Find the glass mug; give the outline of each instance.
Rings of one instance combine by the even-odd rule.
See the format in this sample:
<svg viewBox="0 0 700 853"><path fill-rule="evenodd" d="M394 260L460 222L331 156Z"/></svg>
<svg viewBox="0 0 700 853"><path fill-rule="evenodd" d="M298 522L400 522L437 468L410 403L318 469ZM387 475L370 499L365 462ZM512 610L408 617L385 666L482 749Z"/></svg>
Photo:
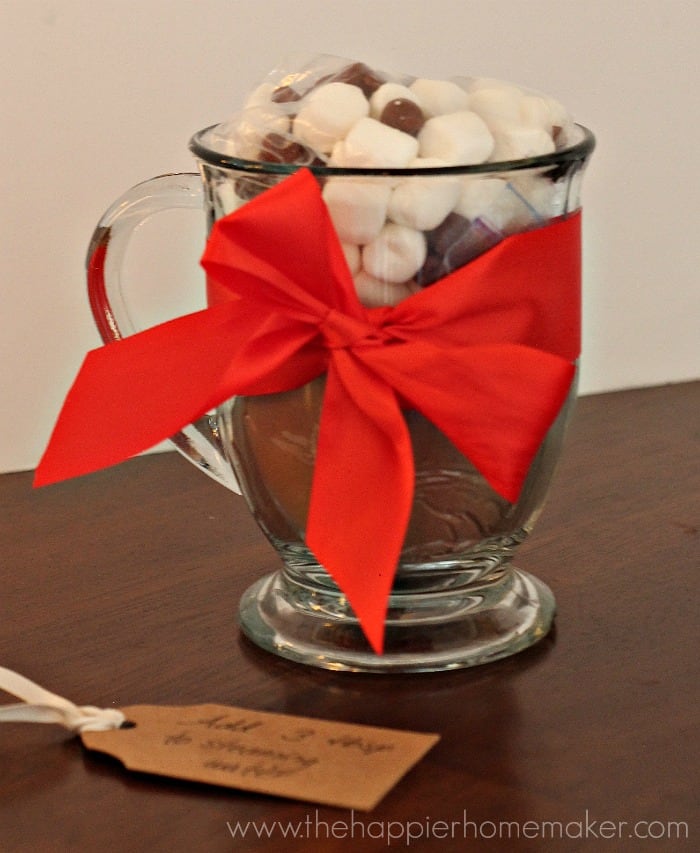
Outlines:
<svg viewBox="0 0 700 853"><path fill-rule="evenodd" d="M575 398L575 381L566 401L535 456L518 500L512 504L496 493L477 470L434 425L416 411L404 411L414 452L415 488L412 511L388 605L383 655L373 653L342 591L306 546L304 538L324 382L322 376L301 388L277 394L233 398L170 439L183 455L229 489L242 494L260 527L282 560L282 567L244 592L239 609L242 631L257 645L291 660L333 670L381 672L436 671L476 665L518 652L547 635L556 609L553 596L546 584L511 564L517 546L529 535L543 505ZM401 181L411 180L414 194L446 191L449 185L470 186L469 196L491 201L478 216L461 218L449 240L436 240L418 278L423 286L448 271L469 261L511 233L528 230L579 209L581 178L595 143L592 133L576 124L572 143L561 151L524 160L459 167L393 170L310 167L322 187L330 181L394 190ZM137 226L158 211L179 207L204 209L208 226L300 167L279 162L244 161L230 156L216 126L196 133L189 143L200 173L164 175L135 186L113 204L98 223L88 254L88 287L93 316L105 343L135 333L120 276L126 248ZM399 293L394 285L376 286L360 295L365 304L388 304Z"/></svg>

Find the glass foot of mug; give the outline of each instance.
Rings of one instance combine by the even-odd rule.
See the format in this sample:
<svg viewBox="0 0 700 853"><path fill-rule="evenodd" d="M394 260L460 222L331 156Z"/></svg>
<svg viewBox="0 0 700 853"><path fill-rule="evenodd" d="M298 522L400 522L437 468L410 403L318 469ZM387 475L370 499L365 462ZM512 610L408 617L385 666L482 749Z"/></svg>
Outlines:
<svg viewBox="0 0 700 853"><path fill-rule="evenodd" d="M391 597L386 625L384 654L379 656L372 651L343 595L327 587L301 584L282 570L261 579L245 592L240 605L240 622L244 634L260 647L290 660L330 670L383 673L440 671L475 666L514 654L541 640L550 629L555 611L554 597L548 587L538 579L509 565L496 580L466 588L394 593Z"/></svg>

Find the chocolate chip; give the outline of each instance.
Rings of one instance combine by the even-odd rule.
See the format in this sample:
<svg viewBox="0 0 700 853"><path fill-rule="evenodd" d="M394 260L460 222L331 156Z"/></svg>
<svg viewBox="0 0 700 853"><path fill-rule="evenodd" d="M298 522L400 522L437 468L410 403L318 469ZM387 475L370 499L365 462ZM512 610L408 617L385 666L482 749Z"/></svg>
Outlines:
<svg viewBox="0 0 700 853"><path fill-rule="evenodd" d="M361 89L368 99L385 81L383 77L363 63L358 62L347 66L331 76L329 79L333 82L341 82L357 86Z"/></svg>
<svg viewBox="0 0 700 853"><path fill-rule="evenodd" d="M421 109L415 102L407 98L397 98L387 103L382 112L379 119L382 123L412 136L416 136L425 123L425 118Z"/></svg>
<svg viewBox="0 0 700 853"><path fill-rule="evenodd" d="M415 280L418 285L422 287L428 286L446 275L448 271L444 264L441 256L436 254L428 254L424 263L420 270L416 273Z"/></svg>
<svg viewBox="0 0 700 853"><path fill-rule="evenodd" d="M475 219L455 242L446 249L444 256L445 265L450 272L468 263L494 246L503 238L502 234L492 229L480 219Z"/></svg>
<svg viewBox="0 0 700 853"><path fill-rule="evenodd" d="M295 102L301 99L302 96L290 86L281 86L274 90L271 96L271 100L275 103L288 103Z"/></svg>
<svg viewBox="0 0 700 853"><path fill-rule="evenodd" d="M312 155L308 148L297 142L278 133L271 132L266 135L262 141L260 150L258 155L258 159L263 162L284 163L298 163L308 159Z"/></svg>
<svg viewBox="0 0 700 853"><path fill-rule="evenodd" d="M426 233L429 250L439 255L443 255L449 250L450 246L457 242L469 227L469 220L457 213L451 212L438 227Z"/></svg>
<svg viewBox="0 0 700 853"><path fill-rule="evenodd" d="M243 201L247 201L257 196L276 183L275 176L266 177L260 176L247 176L242 175L235 180L234 187L236 195Z"/></svg>
<svg viewBox="0 0 700 853"><path fill-rule="evenodd" d="M417 278L422 287L428 284L468 263L498 243L504 237L501 233L491 228L481 219L471 221L452 211L438 227L426 234L429 252L428 258Z"/></svg>

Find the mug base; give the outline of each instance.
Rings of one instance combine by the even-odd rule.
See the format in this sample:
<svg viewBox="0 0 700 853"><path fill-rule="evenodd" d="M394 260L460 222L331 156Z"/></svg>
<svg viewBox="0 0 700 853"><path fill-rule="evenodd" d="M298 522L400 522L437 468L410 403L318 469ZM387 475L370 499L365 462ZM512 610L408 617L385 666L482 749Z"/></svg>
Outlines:
<svg viewBox="0 0 700 853"><path fill-rule="evenodd" d="M262 578L245 592L240 603L240 622L243 633L261 648L295 662L335 671L386 673L442 671L475 666L515 654L541 640L551 627L556 607L552 592L541 580L509 564L495 579L456 590L392 593L386 621L384 653L378 656L370 647L343 595L329 590L299 584L282 570Z"/></svg>

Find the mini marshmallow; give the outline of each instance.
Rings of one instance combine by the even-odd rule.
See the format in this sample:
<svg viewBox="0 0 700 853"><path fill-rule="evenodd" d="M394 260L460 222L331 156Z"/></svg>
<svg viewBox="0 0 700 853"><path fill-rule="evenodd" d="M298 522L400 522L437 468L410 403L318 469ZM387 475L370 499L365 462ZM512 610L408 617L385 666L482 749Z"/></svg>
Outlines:
<svg viewBox="0 0 700 853"><path fill-rule="evenodd" d="M494 139L486 123L475 113L467 110L434 117L428 120L418 134L419 148L421 157L436 157L451 165L465 165L481 163L489 159L494 147Z"/></svg>
<svg viewBox="0 0 700 853"><path fill-rule="evenodd" d="M361 119L354 124L343 141L332 149L331 165L349 168L404 168L418 155L418 141L408 134L390 127L374 119L368 117Z"/></svg>
<svg viewBox="0 0 700 853"><path fill-rule="evenodd" d="M361 303L366 307L370 308L375 307L392 306L397 304L414 293L420 288L413 282L395 284L375 278L364 271L360 271L354 278L356 293Z"/></svg>
<svg viewBox="0 0 700 853"><path fill-rule="evenodd" d="M552 116L549 107L545 98L538 95L525 95L521 100L519 110L519 114L514 123L532 127L538 127L543 129L550 133L553 125Z"/></svg>
<svg viewBox="0 0 700 853"><path fill-rule="evenodd" d="M494 162L527 158L552 153L555 149L555 144L551 135L541 127L531 127L520 125L511 125L504 123L492 125L495 143L493 150L489 159Z"/></svg>
<svg viewBox="0 0 700 853"><path fill-rule="evenodd" d="M343 138L352 126L360 119L369 114L369 103L360 89L356 86L340 82L332 82L320 86L309 93L303 101L293 123L294 134L304 143L324 154L329 154L338 140Z"/></svg>
<svg viewBox="0 0 700 853"><path fill-rule="evenodd" d="M486 223L495 230L504 233L511 233L520 228L530 227L541 219L539 215L512 183L496 178L481 178L475 177L465 180L460 198L454 209L456 213L473 222L479 220Z"/></svg>
<svg viewBox="0 0 700 853"><path fill-rule="evenodd" d="M523 93L519 87L511 83L496 78L484 77L474 77L470 78L457 78L466 82L466 90L470 96L479 91L484 89L493 90L499 90L504 92L508 92L513 95L522 95Z"/></svg>
<svg viewBox="0 0 700 853"><path fill-rule="evenodd" d="M427 250L425 235L420 231L394 223L387 223L376 238L365 246L362 252L363 270L374 278L391 283L401 283L410 280L422 266L426 258Z"/></svg>
<svg viewBox="0 0 700 853"><path fill-rule="evenodd" d="M409 100L419 105L418 99L415 95L408 87L395 83L385 83L378 88L372 95L369 100L370 108L370 115L372 118L379 119L387 104L394 100L403 99Z"/></svg>
<svg viewBox="0 0 700 853"><path fill-rule="evenodd" d="M360 272L362 265L361 251L359 246L351 243L341 242L341 246L350 272L353 276Z"/></svg>
<svg viewBox="0 0 700 853"><path fill-rule="evenodd" d="M569 193L569 180L554 181L545 175L535 175L524 173L513 177L511 183L514 189L543 220L562 215L567 212L567 206L570 200Z"/></svg>
<svg viewBox="0 0 700 853"><path fill-rule="evenodd" d="M378 236L385 221L391 190L390 186L384 183L363 181L349 178L333 177L326 181L322 193L340 241L362 246Z"/></svg>
<svg viewBox="0 0 700 853"><path fill-rule="evenodd" d="M572 120L567 110L560 102L553 98L549 97L544 98L549 111L551 123L553 127L557 127L566 128L572 124Z"/></svg>
<svg viewBox="0 0 700 853"><path fill-rule="evenodd" d="M432 230L442 222L457 202L461 192L461 186L458 178L447 176L418 176L404 179L393 189L388 208L388 216L393 222L422 231ZM435 158L418 158L409 164L411 168L427 168L446 164Z"/></svg>
<svg viewBox="0 0 700 853"><path fill-rule="evenodd" d="M480 217L492 208L497 207L499 200L503 195L506 185L505 181L499 178L474 176L467 178L463 181L461 194L453 210L466 219L472 221Z"/></svg>
<svg viewBox="0 0 700 853"><path fill-rule="evenodd" d="M516 123L520 122L520 107L523 96L517 88L508 86L489 88L480 88L469 95L469 109L477 113L490 127L493 121Z"/></svg>
<svg viewBox="0 0 700 853"><path fill-rule="evenodd" d="M418 78L409 87L425 114L429 117L466 110L469 104L469 96L462 88L452 81Z"/></svg>

